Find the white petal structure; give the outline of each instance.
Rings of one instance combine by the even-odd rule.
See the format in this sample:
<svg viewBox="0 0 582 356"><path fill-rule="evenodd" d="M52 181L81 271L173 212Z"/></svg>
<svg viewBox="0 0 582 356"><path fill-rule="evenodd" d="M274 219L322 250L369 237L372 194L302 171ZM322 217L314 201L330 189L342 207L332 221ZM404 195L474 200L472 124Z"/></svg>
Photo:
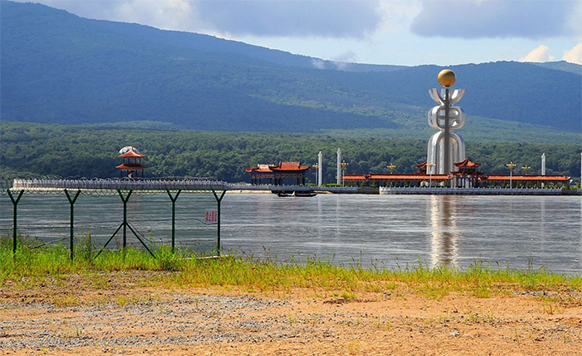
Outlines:
<svg viewBox="0 0 582 356"><path fill-rule="evenodd" d="M465 160L465 144L461 136L451 131L463 128L465 121L465 113L460 107L452 106L463 98L465 90L461 89L450 90L449 88L439 90L435 88L429 90L430 96L438 105L429 110L427 115L428 125L433 128L440 130L432 136L428 142L427 155L427 174L448 174L454 170L457 170L453 163Z"/></svg>

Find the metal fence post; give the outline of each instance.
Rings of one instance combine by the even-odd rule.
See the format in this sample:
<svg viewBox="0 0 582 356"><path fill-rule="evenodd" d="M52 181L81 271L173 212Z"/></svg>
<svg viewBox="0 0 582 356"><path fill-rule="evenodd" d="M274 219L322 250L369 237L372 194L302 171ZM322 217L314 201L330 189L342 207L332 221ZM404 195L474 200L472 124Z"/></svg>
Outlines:
<svg viewBox="0 0 582 356"><path fill-rule="evenodd" d="M13 204L13 255L17 254L16 253L17 245L17 236L18 232L17 225L17 206L21 197L23 194L24 190L20 190L20 191L17 198L15 200L10 190L8 189L7 188L7 192Z"/></svg>
<svg viewBox="0 0 582 356"><path fill-rule="evenodd" d="M133 191L134 190L129 190L128 194L125 198L119 188L117 191L123 203L123 243L122 247L124 255L125 253L127 242L127 225L128 227L127 218L127 203Z"/></svg>
<svg viewBox="0 0 582 356"><path fill-rule="evenodd" d="M78 189L74 197L72 199L67 189L64 189L64 191L70 204L70 257L72 262L74 258L74 205L81 191L82 190Z"/></svg>
<svg viewBox="0 0 582 356"><path fill-rule="evenodd" d="M126 248L127 244L127 227L131 231L149 253L155 258L154 254L140 237L138 233L134 229L127 221L127 203L133 191L131 188L128 193L124 198L121 189L116 189L123 203L123 221L108 240L103 247L96 256L95 259L104 251L107 246L119 231L123 227L123 255L125 259Z"/></svg>
<svg viewBox="0 0 582 356"><path fill-rule="evenodd" d="M220 256L221 250L220 229L221 231L221 202L226 192L224 189L220 197L219 198L215 191L212 187L212 191L217 202L217 215L218 213L217 220L217 255Z"/></svg>
<svg viewBox="0 0 582 356"><path fill-rule="evenodd" d="M179 188L174 198L173 196L172 196L170 191L168 188L166 191L172 203L172 224L171 245L171 250L173 254L175 250L175 203L182 190L180 189Z"/></svg>

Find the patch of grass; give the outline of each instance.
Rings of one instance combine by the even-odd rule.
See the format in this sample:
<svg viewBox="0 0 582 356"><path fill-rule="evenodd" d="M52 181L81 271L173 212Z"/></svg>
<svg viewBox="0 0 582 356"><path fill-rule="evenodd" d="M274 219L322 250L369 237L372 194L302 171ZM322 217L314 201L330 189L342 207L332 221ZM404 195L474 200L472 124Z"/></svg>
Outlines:
<svg viewBox="0 0 582 356"><path fill-rule="evenodd" d="M392 327L391 322L387 317L383 316L380 316L375 318L374 325L375 328L383 330L388 330Z"/></svg>
<svg viewBox="0 0 582 356"><path fill-rule="evenodd" d="M95 289L106 289L111 283L106 273L134 270L169 272L134 281L137 286L162 286L176 290L189 287L216 287L228 290L235 288L255 292L275 292L301 288L313 290L321 297L328 291L333 292L342 291L341 297L347 300L355 299L356 293L371 292L403 299L408 291L416 291L430 299L440 299L455 291L467 292L477 297L486 298L511 291L553 291L582 289L582 277L556 274L544 268L520 270L495 267L476 262L464 270L445 267L430 268L420 261L411 267L390 269L376 266L368 270L357 262L349 266L340 266L313 257L302 263L295 260L258 259L251 256L232 252L221 258L208 258L183 250L172 253L168 246L157 246L153 251L157 258L152 258L147 251L130 248L123 251L104 251L97 259L90 243L89 235L77 243L75 260L71 262L69 252L65 246L44 246L34 239L20 237L17 251L13 256L11 239L0 237L0 286L5 286L9 283L12 290L35 288L50 276L52 284L68 283L68 277L74 274L87 281Z"/></svg>
<svg viewBox="0 0 582 356"><path fill-rule="evenodd" d="M81 305L81 301L79 297L75 295L66 295L64 296L57 296L53 297L51 301L54 306L58 307L69 307Z"/></svg>
<svg viewBox="0 0 582 356"><path fill-rule="evenodd" d="M450 293L450 288L446 285L430 283L427 283L422 285L419 289L422 295L423 295L428 299L440 300L444 297Z"/></svg>
<svg viewBox="0 0 582 356"><path fill-rule="evenodd" d="M489 287L480 285L481 286L477 286L472 292L472 295L478 298L489 298L491 295L491 291Z"/></svg>
<svg viewBox="0 0 582 356"><path fill-rule="evenodd" d="M347 344L348 350L348 354L353 355L355 355L359 353L359 350L360 346L359 342L351 342Z"/></svg>
<svg viewBox="0 0 582 356"><path fill-rule="evenodd" d="M345 292L340 295L340 296L346 300L354 300L356 299L356 295L352 293L347 293Z"/></svg>
<svg viewBox="0 0 582 356"><path fill-rule="evenodd" d="M562 309L559 304L560 303L555 300L551 299L542 298L542 302L541 306L542 312L549 315L553 315L562 311Z"/></svg>
<svg viewBox="0 0 582 356"><path fill-rule="evenodd" d="M124 295L120 295L115 297L115 299L111 301L115 304L121 307L125 306L141 304L153 305L157 304L158 300L157 298L151 295L143 295L139 296L133 295L128 296Z"/></svg>

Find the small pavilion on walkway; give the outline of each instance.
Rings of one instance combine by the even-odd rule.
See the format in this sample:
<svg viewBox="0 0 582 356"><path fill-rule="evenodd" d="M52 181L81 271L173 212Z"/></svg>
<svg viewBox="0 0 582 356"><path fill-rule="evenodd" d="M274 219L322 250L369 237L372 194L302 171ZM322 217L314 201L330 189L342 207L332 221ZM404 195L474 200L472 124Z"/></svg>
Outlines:
<svg viewBox="0 0 582 356"><path fill-rule="evenodd" d="M145 158L146 156L140 153L135 147L131 146L127 146L122 148L119 152L119 157L123 159L123 163L115 167L120 170L120 177L124 178L124 175L130 179L134 179L139 177L141 172L141 177L144 178L144 172L148 167L142 164L142 158Z"/></svg>

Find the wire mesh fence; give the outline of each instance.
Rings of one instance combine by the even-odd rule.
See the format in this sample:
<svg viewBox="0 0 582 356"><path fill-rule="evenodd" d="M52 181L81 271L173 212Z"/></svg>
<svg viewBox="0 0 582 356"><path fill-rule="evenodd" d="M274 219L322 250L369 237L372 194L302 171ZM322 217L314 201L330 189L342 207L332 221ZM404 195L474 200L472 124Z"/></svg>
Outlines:
<svg viewBox="0 0 582 356"><path fill-rule="evenodd" d="M74 240L85 241L89 235L94 248L101 248L112 237L108 248L121 248L123 241L123 230L134 230L137 236L126 231L127 247L144 248L138 239L142 239L147 246L170 245L174 234L175 247L209 254L217 249L217 242L218 227L215 221L207 222L208 211L216 213L217 201L212 191L184 191L176 198L177 191L159 191L137 190L129 197L128 191L101 190L83 190L74 204ZM37 239L39 245L63 243L69 245L71 221L71 204L63 189L45 190L26 189L17 204L12 204L19 191L12 189L13 201L9 198L6 189L0 199L0 230L4 236L13 236L14 214L17 213L17 235ZM119 192L127 199L127 214L124 220L124 205ZM168 193L175 199L174 216L172 216L172 200ZM128 228L118 229L125 220ZM77 190L70 190L72 197ZM172 225L174 219L174 230Z"/></svg>

